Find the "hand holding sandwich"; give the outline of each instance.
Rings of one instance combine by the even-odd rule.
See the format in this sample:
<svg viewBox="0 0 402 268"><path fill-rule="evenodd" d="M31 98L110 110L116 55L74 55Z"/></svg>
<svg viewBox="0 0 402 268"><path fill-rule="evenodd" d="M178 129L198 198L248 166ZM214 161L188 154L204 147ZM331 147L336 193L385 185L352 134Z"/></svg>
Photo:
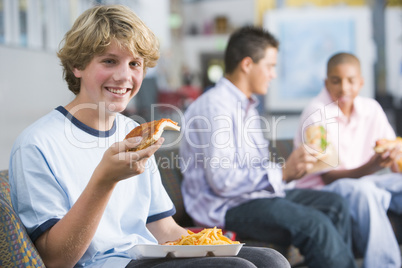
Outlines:
<svg viewBox="0 0 402 268"><path fill-rule="evenodd" d="M321 176L325 184L328 184L340 178L360 178L364 176L372 174L386 167L390 167L393 172L402 172L402 139L398 137L397 139L393 140L384 140L386 139L379 140L374 148L375 154L371 157L369 161L362 165L358 167L353 169L341 170L333 170L324 174Z"/></svg>
<svg viewBox="0 0 402 268"><path fill-rule="evenodd" d="M313 168L314 164L319 160L307 151L303 145L294 150L291 154L287 160L282 170L283 174L282 179L287 182L301 178L303 176Z"/></svg>
<svg viewBox="0 0 402 268"><path fill-rule="evenodd" d="M123 141L113 144L105 153L101 162L94 172L102 175L97 178L103 178L105 181L113 184L117 182L140 174L144 172L148 159L160 148L165 139L161 136L164 130L172 130L179 131L180 129L177 123L169 119L161 119L141 124L128 133Z"/></svg>
<svg viewBox="0 0 402 268"><path fill-rule="evenodd" d="M148 159L160 148L164 141L163 137L152 145L144 149L133 152L129 150L137 146L141 143L142 139L141 137L134 137L114 144L105 152L101 161L95 170L93 175L98 174L97 178L98 178L108 184L114 184L120 181L140 174L144 172Z"/></svg>
<svg viewBox="0 0 402 268"><path fill-rule="evenodd" d="M377 153L370 160L382 168L390 167L393 172L402 172L402 137L398 137L393 140L385 139L381 139L377 141L374 150Z"/></svg>

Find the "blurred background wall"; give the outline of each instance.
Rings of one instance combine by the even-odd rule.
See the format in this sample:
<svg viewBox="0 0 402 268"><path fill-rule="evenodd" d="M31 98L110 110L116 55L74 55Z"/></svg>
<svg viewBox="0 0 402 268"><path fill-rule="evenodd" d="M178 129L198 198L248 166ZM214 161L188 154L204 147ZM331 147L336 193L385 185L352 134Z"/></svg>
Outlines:
<svg viewBox="0 0 402 268"><path fill-rule="evenodd" d="M266 27L275 34L281 42L278 68L278 78L272 85L267 96L261 96L260 112L274 125L268 138L292 138L301 109L322 88L325 71L325 63L332 54L341 50L354 53L361 59L366 85L361 94L378 99L398 134L402 134L402 0L381 1L377 0L97 0L0 0L0 124L2 128L0 135L0 169L7 169L10 150L17 135L27 126L57 106L66 104L74 98L62 78L62 72L56 53L63 36L78 15L91 6L98 4L125 4L139 15L161 40L161 56L158 66L148 71L141 90L126 109L125 114L141 120L150 120L165 116L180 121L181 114L191 102L216 82L223 74L223 52L230 33L238 27L251 24Z"/></svg>

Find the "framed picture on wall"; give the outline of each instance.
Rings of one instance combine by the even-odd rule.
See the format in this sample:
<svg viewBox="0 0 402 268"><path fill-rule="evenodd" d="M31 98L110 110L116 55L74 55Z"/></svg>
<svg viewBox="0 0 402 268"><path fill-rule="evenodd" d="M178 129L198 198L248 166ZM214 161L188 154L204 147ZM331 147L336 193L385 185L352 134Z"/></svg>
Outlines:
<svg viewBox="0 0 402 268"><path fill-rule="evenodd" d="M390 94L402 104L402 7L389 7L385 9L385 25L386 67L386 73L387 89Z"/></svg>
<svg viewBox="0 0 402 268"><path fill-rule="evenodd" d="M354 53L361 61L363 75L365 79L365 85L360 94L370 97L374 96L374 72L375 50L374 42L372 38L372 22L370 9L364 8L335 7L337 8L323 8L283 9L268 11L264 16L264 27L274 34L280 43L277 68L277 78L273 80L268 92L265 103L268 111L300 112L307 105L309 101L323 89L326 72L326 61L334 54L340 52L347 52Z"/></svg>

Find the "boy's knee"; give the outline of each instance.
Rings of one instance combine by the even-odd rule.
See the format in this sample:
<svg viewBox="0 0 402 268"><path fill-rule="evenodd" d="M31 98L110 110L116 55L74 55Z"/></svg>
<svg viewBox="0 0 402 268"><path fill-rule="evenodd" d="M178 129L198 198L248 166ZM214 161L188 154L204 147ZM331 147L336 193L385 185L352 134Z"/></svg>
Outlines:
<svg viewBox="0 0 402 268"><path fill-rule="evenodd" d="M305 233L310 234L314 233L319 230L323 231L325 233L327 229L331 229L333 226L332 222L328 216L320 211L316 210L310 210L306 216L301 219L299 219L296 230L298 229L301 233Z"/></svg>
<svg viewBox="0 0 402 268"><path fill-rule="evenodd" d="M270 267L290 268L290 265L288 261L282 254L275 250L268 248L260 248L265 251L264 255L267 256L269 256L270 264L269 268Z"/></svg>
<svg viewBox="0 0 402 268"><path fill-rule="evenodd" d="M329 189L333 192L345 197L349 199L354 197L363 198L363 199L376 194L382 190L377 187L374 182L352 179L343 179L337 181L330 185Z"/></svg>
<svg viewBox="0 0 402 268"><path fill-rule="evenodd" d="M348 210L349 205L347 199L346 200L343 196L336 192L327 192L326 194L327 204L331 204L330 208L331 207L332 207L339 211L345 211L345 214Z"/></svg>
<svg viewBox="0 0 402 268"><path fill-rule="evenodd" d="M239 258L229 258L224 261L216 265L219 265L219 267L229 267L227 268L240 267L253 268L258 267L251 262L245 259Z"/></svg>
<svg viewBox="0 0 402 268"><path fill-rule="evenodd" d="M258 267L271 267L286 268L290 268L290 265L288 261L282 254L275 250L270 248L258 247L245 247L241 250L244 251L241 253L245 255L246 256L241 256L250 261L255 265Z"/></svg>

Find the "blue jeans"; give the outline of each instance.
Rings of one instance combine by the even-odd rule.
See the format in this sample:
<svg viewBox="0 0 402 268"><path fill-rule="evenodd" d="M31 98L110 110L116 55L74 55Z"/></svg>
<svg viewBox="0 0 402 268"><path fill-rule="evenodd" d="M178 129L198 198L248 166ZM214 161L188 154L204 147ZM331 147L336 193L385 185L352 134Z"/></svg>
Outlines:
<svg viewBox="0 0 402 268"><path fill-rule="evenodd" d="M246 268L250 267L281 268L290 268L289 262L278 252L272 249L264 248L256 248L243 246L236 257L214 257L192 258L167 258L155 259L133 260L125 267L128 268L133 268L137 267L142 268L185 268L192 267L190 268L207 267L225 267L229 268L242 267Z"/></svg>
<svg viewBox="0 0 402 268"><path fill-rule="evenodd" d="M336 194L312 190L296 189L285 192L287 196L283 198L261 199L253 200L227 211L225 228L236 232L240 238L247 238L276 243L283 243L278 233L287 234L291 244L297 247L305 258L306 264L311 268L340 268L356 267L351 248L351 229L347 203L343 198Z"/></svg>
<svg viewBox="0 0 402 268"><path fill-rule="evenodd" d="M353 224L352 234L354 243L356 247L364 257L364 262L363 267L368 268L375 268L379 267L390 268L401 268L401 262L400 249L391 225L387 216L387 209L391 210L397 213L402 213L402 174L391 173L380 175L371 175L363 177L359 179L344 179L338 180L324 187L323 190L340 194L348 200Z"/></svg>

